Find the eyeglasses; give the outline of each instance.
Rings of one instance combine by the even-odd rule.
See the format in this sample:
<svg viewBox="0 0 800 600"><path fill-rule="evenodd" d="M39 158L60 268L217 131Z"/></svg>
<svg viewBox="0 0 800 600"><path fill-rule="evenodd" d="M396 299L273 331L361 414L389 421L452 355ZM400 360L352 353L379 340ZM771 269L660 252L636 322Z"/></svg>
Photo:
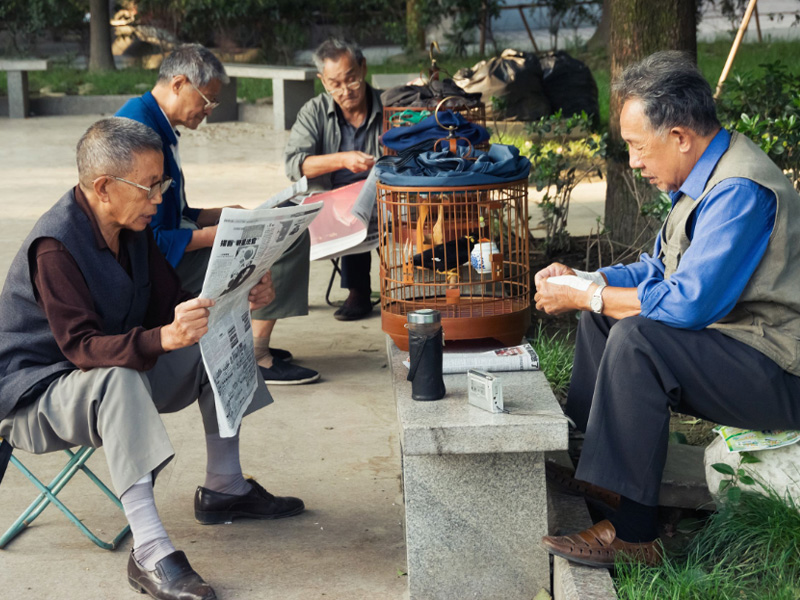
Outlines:
<svg viewBox="0 0 800 600"><path fill-rule="evenodd" d="M347 90L355 90L359 89L364 82L363 78L358 80L340 85L332 89L325 88L326 92L332 96L338 96L342 94Z"/></svg>
<svg viewBox="0 0 800 600"><path fill-rule="evenodd" d="M155 196L157 192L163 194L168 190L174 180L169 177L166 178L162 181L157 183L150 187L145 186L125 179L120 177L109 175L103 175L92 181L94 182L103 177L108 177L128 184L147 191L147 199L152 200Z"/></svg>
<svg viewBox="0 0 800 600"><path fill-rule="evenodd" d="M204 110L212 111L220 105L220 103L216 101L212 101L207 98L191 81L187 79L192 87L203 99L206 103L204 107Z"/></svg>

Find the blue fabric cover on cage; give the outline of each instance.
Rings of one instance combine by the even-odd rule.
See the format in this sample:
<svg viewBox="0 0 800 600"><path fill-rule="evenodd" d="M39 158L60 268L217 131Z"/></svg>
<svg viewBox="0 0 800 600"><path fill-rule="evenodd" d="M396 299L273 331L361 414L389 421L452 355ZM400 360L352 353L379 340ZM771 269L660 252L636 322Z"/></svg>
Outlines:
<svg viewBox="0 0 800 600"><path fill-rule="evenodd" d="M424 142L432 142L437 139L447 137L449 132L438 124L433 114L414 125L391 128L381 136L382 143L388 148L400 153L409 148ZM485 127L468 121L460 114L448 110L438 112L439 122L446 127L455 126L454 136L464 138L474 145L486 142L490 136L488 131ZM467 146L467 142L463 140L458 140L459 145Z"/></svg>
<svg viewBox="0 0 800 600"><path fill-rule="evenodd" d="M520 156L518 147L494 143L487 152L473 150L472 155L476 160L464 157L469 148L458 146L458 156L448 151L425 152L415 157L381 157L374 167L376 178L385 185L404 187L450 187L495 184L527 179L531 165L528 157Z"/></svg>

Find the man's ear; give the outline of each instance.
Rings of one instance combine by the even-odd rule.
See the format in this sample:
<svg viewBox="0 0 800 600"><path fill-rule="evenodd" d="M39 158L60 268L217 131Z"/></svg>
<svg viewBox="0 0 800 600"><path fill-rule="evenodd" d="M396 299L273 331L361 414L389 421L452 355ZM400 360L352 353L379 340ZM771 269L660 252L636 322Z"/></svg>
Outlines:
<svg viewBox="0 0 800 600"><path fill-rule="evenodd" d="M98 199L102 202L109 202L109 195L107 189L107 187L112 180L109 176L101 176L93 181L92 188L94 192Z"/></svg>
<svg viewBox="0 0 800 600"><path fill-rule="evenodd" d="M170 86L171 91L176 95L178 95L182 87L187 84L188 78L184 75L178 75L173 77Z"/></svg>
<svg viewBox="0 0 800 600"><path fill-rule="evenodd" d="M670 135L675 141L680 152L687 153L692 149L695 137L694 133L688 128L681 126L676 126L670 130Z"/></svg>

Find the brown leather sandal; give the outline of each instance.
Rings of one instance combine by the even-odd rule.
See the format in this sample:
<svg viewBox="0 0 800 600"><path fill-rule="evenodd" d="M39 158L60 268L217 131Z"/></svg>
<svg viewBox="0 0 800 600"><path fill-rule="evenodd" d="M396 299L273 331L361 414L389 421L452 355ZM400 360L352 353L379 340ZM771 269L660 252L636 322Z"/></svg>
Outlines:
<svg viewBox="0 0 800 600"><path fill-rule="evenodd" d="M645 543L631 543L618 539L613 525L607 520L603 520L590 528L579 533L565 536L546 536L542 538L542 544L548 552L573 562L593 567L610 568L614 566L616 560L620 559L629 562L641 562L649 566L655 566L661 563L663 554L663 548L659 539Z"/></svg>

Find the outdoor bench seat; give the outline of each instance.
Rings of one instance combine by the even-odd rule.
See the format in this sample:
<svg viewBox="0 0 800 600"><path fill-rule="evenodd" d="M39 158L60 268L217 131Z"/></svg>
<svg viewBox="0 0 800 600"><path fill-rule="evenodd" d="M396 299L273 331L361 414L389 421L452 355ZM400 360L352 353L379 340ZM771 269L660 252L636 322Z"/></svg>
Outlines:
<svg viewBox="0 0 800 600"><path fill-rule="evenodd" d="M451 600L455 598L502 598L506 600L531 600L542 588L550 590L549 556L539 542L548 532L548 512L544 462L546 452L568 449L568 424L542 371L506 372L497 374L501 382L505 406L512 414L486 412L467 403L467 374L444 375L447 394L441 401L413 401L403 359L407 357L387 336L387 346L400 428L406 538L410 600Z"/></svg>
<svg viewBox="0 0 800 600"><path fill-rule="evenodd" d="M223 64L231 82L221 90L219 97L220 105L212 114L209 122L238 121L237 90L237 78L272 79L273 93L274 127L277 130L287 130L291 128L301 107L314 96L314 83L317 71L311 67L278 66L254 64L228 63Z"/></svg>
<svg viewBox="0 0 800 600"><path fill-rule="evenodd" d="M10 118L27 118L29 111L28 71L43 71L48 69L48 61L41 59L14 59L0 58L0 70L7 72L8 104Z"/></svg>

